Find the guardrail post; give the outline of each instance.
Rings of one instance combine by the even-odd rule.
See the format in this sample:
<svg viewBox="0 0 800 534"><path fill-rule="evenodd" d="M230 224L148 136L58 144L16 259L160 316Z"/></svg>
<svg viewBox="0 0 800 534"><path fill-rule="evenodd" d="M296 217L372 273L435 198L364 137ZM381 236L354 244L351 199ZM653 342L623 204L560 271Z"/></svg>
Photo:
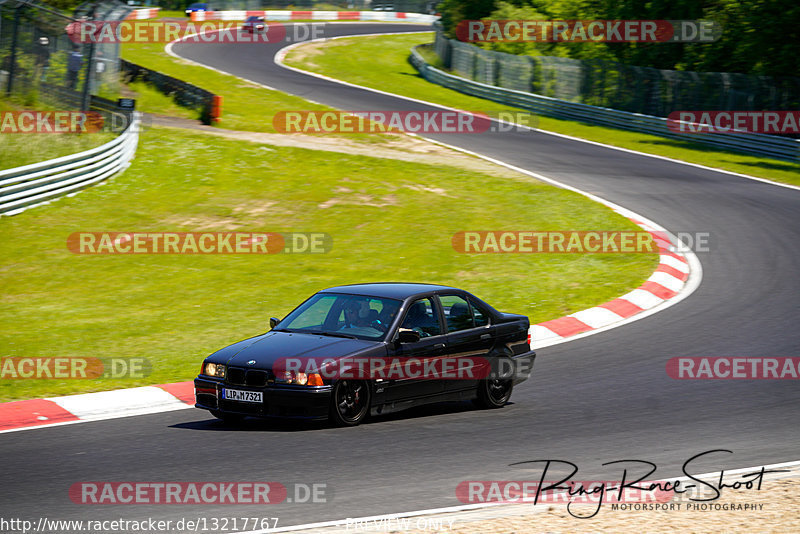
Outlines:
<svg viewBox="0 0 800 534"><path fill-rule="evenodd" d="M94 66L96 46L93 37L90 42L88 59L86 67L86 74L82 92L81 105L81 111L85 112L89 110L90 98L90 87ZM88 21L94 21L97 9L97 5L93 4L89 13Z"/></svg>
<svg viewBox="0 0 800 534"><path fill-rule="evenodd" d="M19 23L21 10L25 7L23 3L15 8L14 13L14 24L12 34L11 52L9 57L8 76L8 81L6 91L9 96L12 92L13 82L15 75L18 43Z"/></svg>

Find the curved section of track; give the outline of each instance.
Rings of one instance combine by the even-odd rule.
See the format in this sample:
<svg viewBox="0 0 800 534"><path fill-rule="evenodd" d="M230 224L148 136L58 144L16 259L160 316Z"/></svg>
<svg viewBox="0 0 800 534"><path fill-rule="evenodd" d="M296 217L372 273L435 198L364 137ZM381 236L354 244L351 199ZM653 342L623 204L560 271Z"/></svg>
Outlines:
<svg viewBox="0 0 800 534"><path fill-rule="evenodd" d="M600 467L605 462L627 458L648 460L660 466L654 478L678 475L685 460L709 449L730 449L695 464L697 473L795 460L800 456L800 392L795 381L676 381L666 376L665 362L673 356L798 356L800 330L793 325L798 313L800 249L800 192L709 170L530 131L471 136L445 135L430 137L542 174L645 215L671 231L710 232L711 253L700 254L704 282L689 298L662 312L622 327L541 350L532 379L515 391L512 404L499 411L475 411L463 404L448 404L402 413L351 429L306 428L256 423L229 431L202 412L181 411L3 435L0 450L6 459L0 502L17 515L69 518L147 516L164 518L267 515L280 518L279 526L324 520L457 505L455 487L462 480L521 480L535 473L509 464L538 459L563 459L579 464L579 480L619 477L621 472ZM67 488L78 480L265 480L327 484L329 502L314 504L282 503L256 511L246 506L76 506L67 497ZM175 45L176 54L260 83L342 109L419 110L423 105L293 72L275 65L272 59L281 45ZM326 25L326 36L420 30L419 26L356 24Z"/></svg>

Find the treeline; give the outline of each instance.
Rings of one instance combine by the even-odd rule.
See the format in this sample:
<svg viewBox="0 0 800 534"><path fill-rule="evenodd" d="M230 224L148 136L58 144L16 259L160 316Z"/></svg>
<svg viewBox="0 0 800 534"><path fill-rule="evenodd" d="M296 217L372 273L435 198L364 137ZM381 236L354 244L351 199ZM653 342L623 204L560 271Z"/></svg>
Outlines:
<svg viewBox="0 0 800 534"><path fill-rule="evenodd" d="M84 0L46 0L40 3L57 9L62 11L66 13L71 13L78 6L84 2Z"/></svg>
<svg viewBox="0 0 800 534"><path fill-rule="evenodd" d="M79 5L84 4L87 0L45 0L40 3L60 10L66 13L72 13ZM162 9L177 10L183 10L194 0L161 0L156 2L150 2L153 7L161 7ZM145 4L144 2L140 1L135 3L137 6Z"/></svg>
<svg viewBox="0 0 800 534"><path fill-rule="evenodd" d="M482 43L484 48L517 54L559 56L577 59L607 59L633 65L667 69L712 72L735 72L759 75L800 77L800 1L796 0L512 0L506 1L484 0L444 0L437 8L442 15L442 23L448 36L455 38L455 27L462 20L490 19L501 20L662 20L701 19L713 21L722 27L721 39L711 43Z"/></svg>

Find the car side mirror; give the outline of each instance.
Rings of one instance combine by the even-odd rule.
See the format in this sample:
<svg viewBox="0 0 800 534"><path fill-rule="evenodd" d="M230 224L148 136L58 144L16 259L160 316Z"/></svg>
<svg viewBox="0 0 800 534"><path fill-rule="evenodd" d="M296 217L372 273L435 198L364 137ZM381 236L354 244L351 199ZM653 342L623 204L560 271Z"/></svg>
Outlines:
<svg viewBox="0 0 800 534"><path fill-rule="evenodd" d="M420 334L416 331L412 330L400 330L398 334L398 342L402 344L403 343L414 343L419 342L421 338Z"/></svg>
<svg viewBox="0 0 800 534"><path fill-rule="evenodd" d="M274 317L271 317L269 321L270 329L276 328L275 327L280 321L280 320Z"/></svg>

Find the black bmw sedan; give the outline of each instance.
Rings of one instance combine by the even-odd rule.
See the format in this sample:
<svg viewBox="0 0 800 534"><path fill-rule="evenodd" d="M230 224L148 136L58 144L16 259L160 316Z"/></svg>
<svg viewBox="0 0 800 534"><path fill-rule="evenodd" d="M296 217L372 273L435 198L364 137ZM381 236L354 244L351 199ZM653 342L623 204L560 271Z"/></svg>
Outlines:
<svg viewBox="0 0 800 534"><path fill-rule="evenodd" d="M206 358L195 382L196 406L226 421L238 421L246 416L327 419L340 426L358 425L366 416L392 412L427 403L471 399L482 408L500 408L508 402L514 386L529 378L536 352L530 350L529 319L522 315L500 312L468 292L448 286L407 283L372 283L333 287L316 293L281 320L270 319L271 331L225 347Z"/></svg>

